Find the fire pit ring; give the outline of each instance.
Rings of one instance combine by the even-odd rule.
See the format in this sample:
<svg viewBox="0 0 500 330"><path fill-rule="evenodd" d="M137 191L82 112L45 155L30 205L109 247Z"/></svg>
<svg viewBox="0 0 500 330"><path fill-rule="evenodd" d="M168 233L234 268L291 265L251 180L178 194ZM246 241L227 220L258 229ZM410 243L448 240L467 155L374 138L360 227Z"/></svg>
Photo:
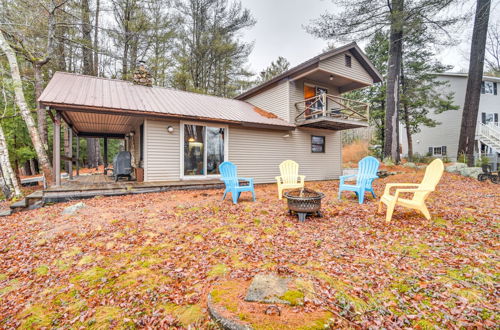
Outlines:
<svg viewBox="0 0 500 330"><path fill-rule="evenodd" d="M321 200L326 196L322 193L310 189L305 188L301 189L296 189L283 193L287 200L290 215L294 212L298 215L299 222L304 222L308 214L314 214L318 216L322 216L321 211Z"/></svg>

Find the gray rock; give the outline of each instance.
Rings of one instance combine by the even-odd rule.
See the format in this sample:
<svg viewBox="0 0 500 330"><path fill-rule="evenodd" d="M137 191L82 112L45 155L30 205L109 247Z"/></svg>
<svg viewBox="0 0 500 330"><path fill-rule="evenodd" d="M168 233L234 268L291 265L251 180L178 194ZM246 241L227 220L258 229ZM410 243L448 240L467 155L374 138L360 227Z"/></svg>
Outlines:
<svg viewBox="0 0 500 330"><path fill-rule="evenodd" d="M289 302L281 299L278 297L282 297L288 290L288 286L290 279L281 277L274 275L269 275L259 274L254 277L251 283L246 295L245 300L251 302L276 303L289 304Z"/></svg>
<svg viewBox="0 0 500 330"><path fill-rule="evenodd" d="M413 168L417 168L417 165L415 163L411 162L406 162L408 163L403 164L403 167Z"/></svg>
<svg viewBox="0 0 500 330"><path fill-rule="evenodd" d="M12 210L10 209L6 209L8 210L4 210L0 211L0 217L8 216L12 214Z"/></svg>
<svg viewBox="0 0 500 330"><path fill-rule="evenodd" d="M454 163L453 165L447 166L445 170L448 172L453 173L460 173L461 170L468 167L467 166L467 165L463 163Z"/></svg>
<svg viewBox="0 0 500 330"><path fill-rule="evenodd" d="M73 205L67 207L62 211L62 215L72 215L78 211L79 210L86 207L86 204L82 203L84 202L80 202Z"/></svg>
<svg viewBox="0 0 500 330"><path fill-rule="evenodd" d="M477 178L477 176L483 172L481 167L467 167L460 170L460 174L464 176L473 178Z"/></svg>

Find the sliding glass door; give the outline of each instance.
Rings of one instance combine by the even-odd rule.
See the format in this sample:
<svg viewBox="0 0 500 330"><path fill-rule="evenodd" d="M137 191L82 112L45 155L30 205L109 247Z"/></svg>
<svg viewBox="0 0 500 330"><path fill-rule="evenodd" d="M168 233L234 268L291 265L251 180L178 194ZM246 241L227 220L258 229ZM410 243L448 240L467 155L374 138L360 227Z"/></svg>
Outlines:
<svg viewBox="0 0 500 330"><path fill-rule="evenodd" d="M189 177L219 175L218 167L225 159L225 149L226 151L225 138L226 128L222 127L186 124L185 124L183 126L183 177Z"/></svg>

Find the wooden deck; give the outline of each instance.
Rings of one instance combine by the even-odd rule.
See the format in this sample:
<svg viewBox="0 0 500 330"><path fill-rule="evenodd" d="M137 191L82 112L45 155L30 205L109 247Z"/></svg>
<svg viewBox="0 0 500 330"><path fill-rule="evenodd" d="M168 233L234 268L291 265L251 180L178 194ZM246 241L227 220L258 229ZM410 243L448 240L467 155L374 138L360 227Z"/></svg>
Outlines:
<svg viewBox="0 0 500 330"><path fill-rule="evenodd" d="M51 187L43 191L43 203L66 201L76 199L89 198L97 196L111 196L118 195L137 194L175 190L202 189L206 189L223 188L223 183L217 179L189 180L170 181L144 182L126 181L126 179L122 179L117 182L114 181L112 177L106 176L102 174L95 174L77 177L72 180L66 180L62 182L60 186Z"/></svg>

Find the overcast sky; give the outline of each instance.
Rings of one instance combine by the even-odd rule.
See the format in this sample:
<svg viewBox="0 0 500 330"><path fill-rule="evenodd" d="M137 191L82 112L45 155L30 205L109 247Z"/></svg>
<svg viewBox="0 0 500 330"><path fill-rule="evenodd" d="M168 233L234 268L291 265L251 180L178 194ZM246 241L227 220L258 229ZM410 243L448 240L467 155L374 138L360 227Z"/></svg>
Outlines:
<svg viewBox="0 0 500 330"><path fill-rule="evenodd" d="M251 11L257 22L255 26L245 31L243 35L243 39L254 43L254 47L249 59L250 69L257 73L266 67L279 56L287 58L293 66L298 64L318 54L327 47L327 41L316 38L305 31L303 26L309 24L312 19L317 18L326 11L332 12L336 8L330 0L241 0L242 4ZM470 50L470 39L473 23L471 21L457 28L456 37L459 42L458 46L443 49L439 49L439 59L445 64L454 65L453 71L466 70L468 66L468 54ZM500 18L500 0L493 0L490 22L497 22ZM475 1L467 0L461 10L475 8ZM363 47L366 43L355 40Z"/></svg>

